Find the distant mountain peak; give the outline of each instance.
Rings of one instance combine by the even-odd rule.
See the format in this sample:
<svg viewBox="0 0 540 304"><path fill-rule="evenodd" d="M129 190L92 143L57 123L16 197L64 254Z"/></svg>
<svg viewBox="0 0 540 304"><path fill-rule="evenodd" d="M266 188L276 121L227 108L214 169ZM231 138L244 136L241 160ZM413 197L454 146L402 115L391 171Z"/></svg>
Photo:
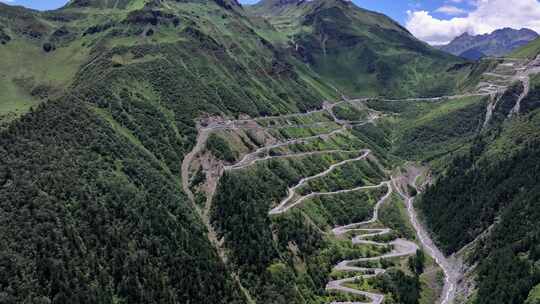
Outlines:
<svg viewBox="0 0 540 304"><path fill-rule="evenodd" d="M436 47L449 53L469 59L475 60L481 57L488 56L503 56L539 37L539 36L535 31L525 28L519 29L514 29L506 27L493 31L492 33L479 35L472 35L467 32L465 32L450 42L449 44Z"/></svg>
<svg viewBox="0 0 540 304"><path fill-rule="evenodd" d="M463 33L452 40L451 43L455 43L457 41L466 41L472 39L474 36L468 33L469 32L465 32Z"/></svg>

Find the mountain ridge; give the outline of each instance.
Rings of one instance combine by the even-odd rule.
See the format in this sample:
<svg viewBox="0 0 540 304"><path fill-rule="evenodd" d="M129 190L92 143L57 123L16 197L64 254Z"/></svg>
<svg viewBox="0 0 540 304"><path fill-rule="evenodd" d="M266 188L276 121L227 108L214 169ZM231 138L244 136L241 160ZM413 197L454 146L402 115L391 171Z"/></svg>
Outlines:
<svg viewBox="0 0 540 304"><path fill-rule="evenodd" d="M488 66L472 63L431 48L388 17L358 8L351 2L333 0L279 3L286 9L258 15L229 1L138 1L77 0L60 10L41 12L12 9L0 11L0 105L0 258L0 297L8 302L49 303L232 303L316 304L340 301L365 301L361 294L335 294L327 291L327 283L351 274L334 271L341 261L381 256L401 244L399 237L417 242L399 196L387 194L390 204L382 204L385 191L371 185L390 185L390 172L418 154L435 160L470 143L482 125L488 97L496 91L490 86L478 93L474 89ZM373 289L393 302L437 302L437 295L422 283L425 279L438 286L438 280L428 276L439 271L436 263L409 247L407 258L395 262L377 258L370 267L380 274L355 286L357 290ZM386 240L367 240L357 244L330 232L337 226L361 223L372 215L381 201L380 220ZM403 181L403 198L412 199L415 177ZM295 207L280 215L271 211L280 200Z"/></svg>
<svg viewBox="0 0 540 304"><path fill-rule="evenodd" d="M344 86L338 83L333 84L351 95L363 95L392 94L404 96L408 94L432 96L456 89L444 86L456 84L454 81L443 81L439 78L427 79L438 70L447 72L454 65L461 63L461 59L437 50L416 38L404 27L382 14L362 9L352 2L339 0L289 1L267 0L246 8L249 12L265 19L275 28L288 37L297 56L318 73L332 80L339 79ZM423 88L424 92L413 92L412 88ZM420 74L428 78L417 78ZM415 60L423 57L427 60ZM416 84L423 81L422 85Z"/></svg>
<svg viewBox="0 0 540 304"><path fill-rule="evenodd" d="M322 83L312 72L295 68L295 59L258 35L247 18L213 1L159 1L157 6L148 6L141 2L128 1L126 5L137 4L124 10L108 6L67 7L56 11L40 12L10 7L0 10L0 26L10 40L0 45L0 103L1 207L1 298L12 302L73 303L89 302L130 303L158 302L163 303L246 303L239 284L208 237L208 229L196 208L182 190L179 182L182 159L193 144L196 133L196 119L205 115L265 115L313 109L325 99L331 100L337 97L333 89ZM45 215L33 217L33 211Z"/></svg>
<svg viewBox="0 0 540 304"><path fill-rule="evenodd" d="M497 29L491 33L479 35L471 35L466 32L452 40L449 44L435 47L455 55L464 57L468 59L476 60L485 56L492 56L497 57L506 55L514 50L527 44L540 36L532 30L525 28L517 30L510 28Z"/></svg>

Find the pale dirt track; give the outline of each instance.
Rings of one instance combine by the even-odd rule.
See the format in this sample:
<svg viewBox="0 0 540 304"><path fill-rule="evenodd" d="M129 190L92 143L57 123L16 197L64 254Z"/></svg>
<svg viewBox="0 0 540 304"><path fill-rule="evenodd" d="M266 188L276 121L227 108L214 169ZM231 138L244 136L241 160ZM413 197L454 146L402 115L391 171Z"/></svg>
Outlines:
<svg viewBox="0 0 540 304"><path fill-rule="evenodd" d="M389 253L378 256L351 260L344 260L334 267L334 271L366 273L349 278L331 281L327 284L326 289L330 291L336 291L363 296L370 299L370 304L381 304L384 300L384 295L378 293L368 292L348 287L343 285L349 283L353 283L357 280L363 278L370 278L384 273L386 269L378 268L370 268L354 266L356 264L367 261L373 261L412 255L417 251L418 247L415 243L401 239L397 239L389 243L385 243L370 241L369 238L389 234L392 229L384 228L361 228L376 223L378 219L379 210L382 205L391 195L393 190L390 182L385 182L378 187L387 187L388 191L377 203L374 209L372 219L362 222L334 228L333 233L337 236L344 235L350 232L366 233L351 238L354 244L360 244L380 246L390 246L394 249ZM367 302L346 302L354 304L363 304ZM344 302L332 302L335 304Z"/></svg>

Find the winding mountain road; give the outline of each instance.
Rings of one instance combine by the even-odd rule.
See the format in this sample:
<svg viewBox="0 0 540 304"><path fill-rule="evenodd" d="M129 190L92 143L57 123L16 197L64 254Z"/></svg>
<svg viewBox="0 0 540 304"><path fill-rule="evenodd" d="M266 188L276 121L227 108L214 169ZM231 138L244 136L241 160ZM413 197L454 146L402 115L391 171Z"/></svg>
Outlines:
<svg viewBox="0 0 540 304"><path fill-rule="evenodd" d="M284 213L293 207L299 204L304 200L318 194L312 193L304 196L297 200L293 200L296 194L296 190L308 182L314 179L328 175L331 172L335 169L348 163L365 159L369 155L370 151L368 149L359 151L364 153L360 156L355 158L345 160L332 165L328 169L315 175L310 176L302 179L294 186L288 189L288 195L285 199L280 202L280 204L268 213L272 215ZM333 193L340 193L338 192L330 192Z"/></svg>
<svg viewBox="0 0 540 304"><path fill-rule="evenodd" d="M489 93L477 92L475 93L469 93L465 94L451 95L435 97L417 98L395 99L376 98L372 98L372 99L389 102L400 102L421 101L435 101L448 100L459 99L469 97L474 97L485 96L489 95Z"/></svg>
<svg viewBox="0 0 540 304"><path fill-rule="evenodd" d="M316 196L329 195L336 195L341 193L386 187L389 191L376 203L371 219L364 221L334 228L331 232L338 237L352 232L361 233L350 240L354 244L360 244L376 246L388 246L392 247L392 251L383 255L350 260L344 260L334 267L334 271L365 273L361 275L329 282L325 288L329 291L336 291L367 297L372 302L333 302L333 304L381 304L384 300L384 295L372 292L369 292L347 287L346 284L355 282L361 278L370 278L376 276L385 272L387 270L380 268L370 268L354 266L356 264L368 261L376 261L413 255L419 249L418 245L410 241L403 239L397 239L387 243L372 241L371 238L384 235L390 234L392 230L388 228L368 228L379 220L379 211L382 205L391 195L394 187L392 181L387 181L375 186L366 186L329 192L314 192L293 200L296 194L296 190L310 180L327 175L334 169L348 162L361 160L368 156L371 151L365 150L362 156L337 163L320 173L303 179L293 187L289 188L287 197L276 207L269 212L270 215L282 214L309 198Z"/></svg>
<svg viewBox="0 0 540 304"><path fill-rule="evenodd" d="M343 279L331 281L327 284L326 289L330 291L336 291L358 295L368 298L371 302L367 303L363 302L347 302L353 304L381 304L384 300L384 295L360 290L344 286L349 283L353 283L360 279L371 278L384 273L387 270L380 268L370 268L354 266L354 265L362 262L371 261L407 256L415 254L419 247L415 243L402 239L397 239L388 243L377 242L369 240L371 238L384 235L391 233L391 229L387 228L362 228L378 222L378 218L379 210L384 202L390 197L393 191L391 183L387 181L377 187L387 187L388 191L377 203L374 208L372 218L366 221L334 228L333 232L337 237L352 232L366 233L355 236L351 240L353 244L361 244L379 246L390 246L394 249L389 253L378 256L343 261L334 267L334 271L354 272L365 273L365 274ZM334 302L332 304L344 303L346 302Z"/></svg>
<svg viewBox="0 0 540 304"><path fill-rule="evenodd" d="M263 154L267 154L271 150L277 148L291 145L296 144L305 143L312 140L321 139L325 139L337 134L342 133L347 129L343 127L332 131L328 133L311 136L302 138L292 139L287 141L269 145L259 148L253 152L246 154L241 160L236 163L232 165L224 166L225 170L230 170L241 169L249 166L255 163L264 159L266 160L276 158L276 156L260 156Z"/></svg>
<svg viewBox="0 0 540 304"><path fill-rule="evenodd" d="M275 215L282 214L297 206L307 199L317 196L322 196L387 187L388 191L375 205L372 218L366 221L334 228L331 232L338 237L353 232L360 233L350 239L353 244L362 244L376 246L388 246L392 248L391 252L378 256L342 261L333 270L365 274L344 279L332 281L327 284L326 289L358 295L368 298L371 302L345 302L351 304L382 304L385 298L381 294L359 290L345 286L348 283L353 283L360 278L369 278L384 273L385 269L359 267L354 265L363 262L408 256L414 254L420 246L410 241L402 239L397 239L387 243L377 242L369 239L391 233L391 228L370 228L374 223L378 222L379 210L383 203L396 191L405 201L411 222L418 235L422 246L433 257L443 270L445 275L445 285L440 304L451 304L454 297L459 272L455 270L429 237L429 235L419 222L413 206L413 199L403 192L396 183L396 179L392 179L373 186L363 186L350 189L344 189L332 192L313 192L300 197L295 191L311 180L328 175L336 168L351 162L364 160L372 152L366 149L357 151L343 150L334 150L293 153L281 155L269 155L271 150L277 148L295 144L304 143L317 139L327 139L336 134L343 133L352 126L371 123L380 118L382 114L371 115L367 121L350 121L339 119L335 114L332 108L340 104L377 98L366 98L351 101L345 100L335 103L324 103L323 108L303 113L235 120L212 122L205 126L198 125L198 134L196 143L191 152L186 155L182 164L182 186L190 201L195 202L194 195L189 187L190 167L195 158L205 150L208 138L211 133L222 130L249 129L265 130L280 129L291 127L300 127L315 126L332 123L342 126L328 133L287 140L263 146L243 156L241 160L231 165L224 165L221 172L244 169L257 163L273 159L300 157L312 155L336 153L362 153L357 157L347 159L332 165L324 171L302 179L294 186L288 189L288 194L276 207L269 211L269 215ZM288 119L307 116L325 112L333 119L327 122L316 122L303 125L287 123L283 125L271 126L261 126L257 122L275 119ZM385 101L435 101L456 99L465 97L493 95L495 90L499 90L501 86L493 85L484 92L429 98L388 99L378 99ZM207 218L204 222L209 226L209 232L213 230ZM220 241L214 240L216 247L221 247Z"/></svg>
<svg viewBox="0 0 540 304"><path fill-rule="evenodd" d="M424 250L431 256L444 272L445 282L439 304L450 304L454 300L458 281L461 276L459 268L454 266L435 245L424 226L419 222L418 217L413 205L414 198L404 192L398 182L401 178L402 185L404 177L394 178L375 186L367 186L328 192L314 192L300 197L295 200L296 190L310 180L327 175L334 169L348 162L361 160L369 155L370 150L364 150L364 155L337 163L320 173L303 179L294 186L288 189L288 196L276 207L269 212L270 215L283 214L310 197L328 195L336 195L340 193L387 187L388 191L375 205L372 218L366 221L333 228L332 232L337 236L345 235L351 232L362 233L351 238L352 244L361 244L379 246L389 246L393 247L392 252L378 256L343 261L334 267L334 271L357 272L365 274L343 279L330 281L325 288L330 291L337 291L367 297L372 302L333 302L333 304L382 304L385 296L376 293L359 290L345 286L349 283L353 283L362 278L370 278L386 272L381 268L370 268L354 266L358 263L413 255L419 249L418 245L408 240L398 239L388 243L377 242L368 239L392 233L390 228L367 228L377 222L380 209L382 205L390 196L394 189L405 201L410 221ZM419 191L416 185L416 180L422 174L416 171L412 183L408 181L404 184L412 184Z"/></svg>
<svg viewBox="0 0 540 304"><path fill-rule="evenodd" d="M294 158L298 158L307 156L327 154L342 153L353 153L358 151L344 150L324 150L320 151L304 152L299 153L295 153L279 155L267 155L263 157L257 158L250 158L250 161L245 161L243 164L239 163L232 165L228 166L224 166L225 170L228 171L244 169L245 168L255 164L256 163L270 160L275 159Z"/></svg>
<svg viewBox="0 0 540 304"><path fill-rule="evenodd" d="M492 78L491 80L485 79L478 84L478 91L491 95L491 99L487 106L486 115L483 126L484 128L488 126L495 110L502 96L502 93L508 89L513 84L517 82L521 82L523 86L523 90L518 97L514 105L506 117L511 118L520 114L522 101L526 98L530 91L530 76L536 74L540 73L540 56L537 56L535 59L527 61L522 59L517 62L506 62L502 63L492 72L486 72L482 74ZM511 58L502 58L503 61L516 60ZM503 67L503 70L496 71L499 67Z"/></svg>

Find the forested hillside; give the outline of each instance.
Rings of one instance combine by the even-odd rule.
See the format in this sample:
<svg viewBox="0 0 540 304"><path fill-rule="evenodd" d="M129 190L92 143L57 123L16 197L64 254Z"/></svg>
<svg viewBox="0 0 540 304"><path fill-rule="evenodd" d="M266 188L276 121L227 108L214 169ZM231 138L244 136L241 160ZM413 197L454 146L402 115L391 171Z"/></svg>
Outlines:
<svg viewBox="0 0 540 304"><path fill-rule="evenodd" d="M538 205L540 150L540 114L537 109L538 75L533 75L530 79L530 92L521 100L520 115L508 119L510 111L524 88L515 85L501 96L493 114L492 125L479 134L469 148L463 149L450 158L451 162L445 165L445 169L432 186L427 189L419 205L425 220L434 233L439 244L448 254L457 252L465 246L467 261L470 265L478 263L476 273L477 291L471 301L471 303L536 303L538 296L533 287L540 283L539 257L538 252L539 223Z"/></svg>
<svg viewBox="0 0 540 304"><path fill-rule="evenodd" d="M450 159L472 146L474 152L456 159L447 174L449 188L431 187L424 196L422 207L439 239L448 250L459 248L498 217L514 226L506 199L524 200L519 210L533 210L532 197L522 193L519 173L528 173L526 187L535 187L535 156L536 142L527 128L536 129L536 82L531 82L531 95L521 101L529 116L505 125L506 104L496 109L491 130L479 138L493 91L476 90L483 74L499 63L465 63L460 59L434 50L387 17L358 8L348 0L264 1L256 7L244 7L234 0L73 0L60 10L41 12L0 4L0 256L0 303L321 303L385 298L388 303L424 304L436 302L443 290L440 265L423 251L408 218L406 206L414 197L416 177L396 169L410 159L436 161ZM527 281L511 291L522 297L537 281L532 266L534 239L502 232L498 234L515 238L510 248L495 240L496 228L481 272L486 279L478 294L492 291L490 283L500 279L488 263L511 265L518 259L523 267L507 274ZM439 192L451 198L488 192L484 188L463 192L452 187L471 174L489 180L500 171L504 176L490 183L498 187L487 200L470 205L470 223L454 223L453 228L465 237L457 240L446 235L448 226L437 226L451 202L429 203ZM520 147L490 167L481 160L513 137L513 127L528 134L510 147ZM526 89L517 85L506 95L510 101ZM397 174L406 180L396 185Z"/></svg>
<svg viewBox="0 0 540 304"><path fill-rule="evenodd" d="M157 302L170 303L186 302L243 303L237 289L206 238L204 227L180 190L175 178L161 161L148 151L141 149L126 136L116 131L111 123L77 100L67 99L41 106L7 129L0 136L2 211L0 221L0 237L2 244L0 255L0 273L1 300L7 303L35 302L40 303L153 303Z"/></svg>
<svg viewBox="0 0 540 304"><path fill-rule="evenodd" d="M1 298L8 303L32 302L47 303L165 303L225 303L244 302L237 285L206 236L206 229L195 209L181 190L180 167L184 155L194 143L196 131L194 119L204 113L247 113L253 115L272 114L310 109L336 93L320 82L310 72L294 69L294 59L273 46L255 32L248 20L241 16L240 8L223 2L163 3L159 1L128 1L112 8L106 2L74 1L61 10L43 13L1 5L0 22L4 39L0 53L8 68L2 79L1 107L3 123L0 148L1 188Z"/></svg>
<svg viewBox="0 0 540 304"><path fill-rule="evenodd" d="M540 269L533 265L539 260L537 252L538 226L538 205L539 160L538 112L536 111L504 127L504 130L496 130L479 138L468 153L454 159L443 177L432 187L428 188L419 206L424 212L426 221L437 235L440 243L448 253L455 252L473 240L492 225L493 229L485 244L483 243L472 259L480 261L478 282L479 286L477 303L523 303L532 287L540 282Z"/></svg>

